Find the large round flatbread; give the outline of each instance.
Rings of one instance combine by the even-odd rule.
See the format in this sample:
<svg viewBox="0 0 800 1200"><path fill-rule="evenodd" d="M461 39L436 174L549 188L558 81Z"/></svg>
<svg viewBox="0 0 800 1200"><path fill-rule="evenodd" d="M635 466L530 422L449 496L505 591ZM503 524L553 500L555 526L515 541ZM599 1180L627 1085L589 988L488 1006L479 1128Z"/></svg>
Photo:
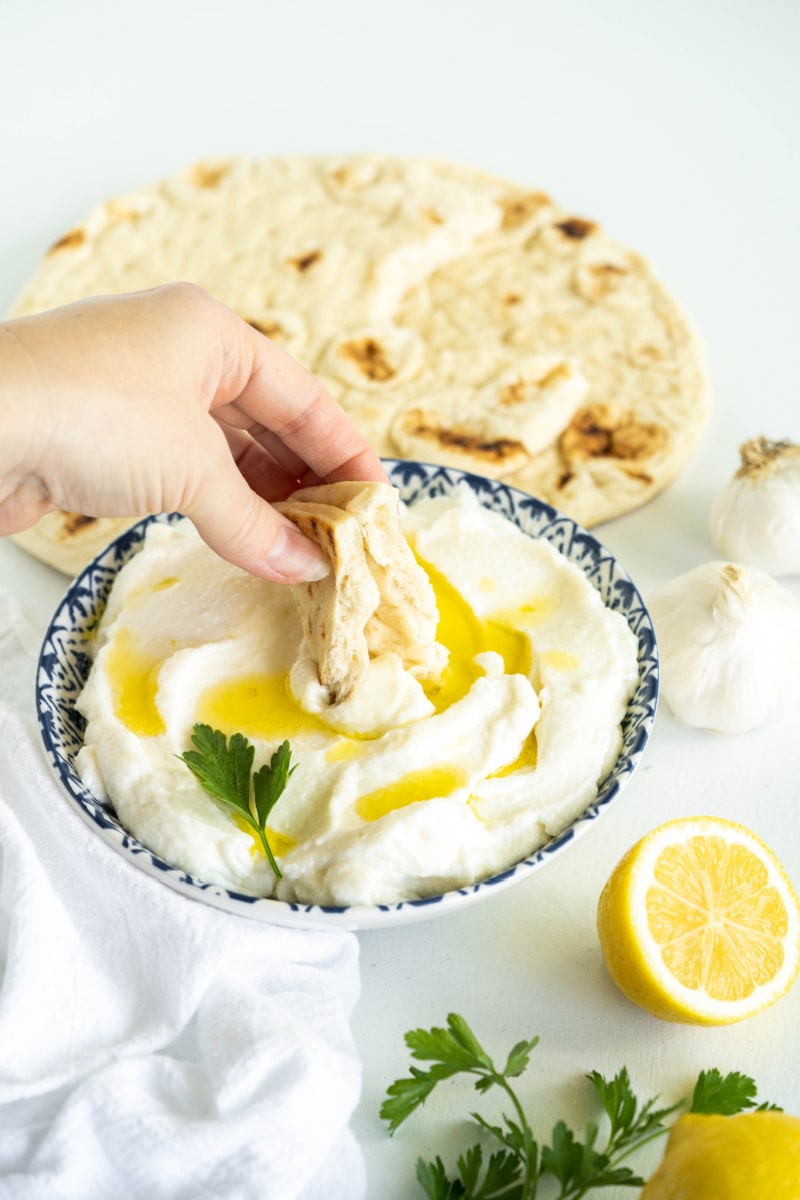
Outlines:
<svg viewBox="0 0 800 1200"><path fill-rule="evenodd" d="M42 517L34 526L11 536L10 540L33 556L70 576L75 575L118 536L135 522L125 518L95 518L72 512L57 510Z"/></svg>
<svg viewBox="0 0 800 1200"><path fill-rule="evenodd" d="M666 486L685 463L707 419L706 387L698 343L686 318L641 257L612 240L595 224L558 207L546 195L468 167L422 158L296 156L202 162L155 186L102 205L56 242L15 304L11 316L29 314L87 296L137 290L180 278L204 286L319 375L380 453L443 462L504 480L543 499L588 527L636 508ZM72 537L66 515L53 554L53 516L48 538L39 542L37 529L18 539L33 552L72 571L85 561L84 547Z"/></svg>

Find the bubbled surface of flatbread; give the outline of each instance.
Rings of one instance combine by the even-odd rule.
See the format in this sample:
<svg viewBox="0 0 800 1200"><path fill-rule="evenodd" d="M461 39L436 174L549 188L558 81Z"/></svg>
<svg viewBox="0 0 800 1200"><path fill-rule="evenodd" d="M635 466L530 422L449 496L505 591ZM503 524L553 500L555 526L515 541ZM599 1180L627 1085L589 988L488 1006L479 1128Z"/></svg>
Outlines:
<svg viewBox="0 0 800 1200"><path fill-rule="evenodd" d="M12 308L12 315L29 314L93 294L127 292L182 278L204 286L318 375L381 454L448 463L500 478L551 503L588 526L638 507L669 483L685 463L706 422L708 402L700 347L688 321L642 257L611 239L597 224L563 209L542 192L445 160L368 155L236 158L199 163L154 186L103 204L55 243ZM538 397L528 367L551 355L585 385Z"/></svg>

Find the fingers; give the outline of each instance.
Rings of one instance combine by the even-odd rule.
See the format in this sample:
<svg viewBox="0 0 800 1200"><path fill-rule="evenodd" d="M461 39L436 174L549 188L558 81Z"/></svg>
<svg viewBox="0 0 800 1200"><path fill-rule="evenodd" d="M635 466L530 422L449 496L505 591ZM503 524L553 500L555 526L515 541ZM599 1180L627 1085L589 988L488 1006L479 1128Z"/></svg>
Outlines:
<svg viewBox="0 0 800 1200"><path fill-rule="evenodd" d="M363 479L386 482L387 476L377 454L318 380L282 349L242 321L241 333L252 356L252 371L235 398L237 408L246 414L253 423L250 427L253 436L289 472L299 479L310 471L321 480ZM224 408L214 414L224 420ZM220 397L222 404L235 397Z"/></svg>
<svg viewBox="0 0 800 1200"><path fill-rule="evenodd" d="M287 498L300 484L300 476L292 471L284 469L274 457L248 434L223 425L222 429L234 459L241 473L251 488L264 499L270 502ZM299 464L300 473L306 468Z"/></svg>
<svg viewBox="0 0 800 1200"><path fill-rule="evenodd" d="M235 462L226 444L219 438L222 454L217 449L205 460L207 469L183 509L207 544L223 558L253 575L283 583L294 583L322 579L328 572L331 565L316 545L301 535L294 525L276 511L253 490Z"/></svg>
<svg viewBox="0 0 800 1200"><path fill-rule="evenodd" d="M36 482L29 480L23 480L11 487L7 495L0 494L0 537L20 532L33 526L43 516L52 511L55 507Z"/></svg>
<svg viewBox="0 0 800 1200"><path fill-rule="evenodd" d="M387 481L378 456L317 379L223 304L193 285L176 284L128 296L87 300L24 321L26 378L35 362L34 382L27 385L41 411L36 437L26 439L37 448L35 460L24 467L39 480L39 494L22 493L0 504L0 533L30 525L44 512L42 494L63 506L67 497L81 496L75 507L99 515L139 514L173 508L185 511L217 554L257 575L290 583L324 576L328 560L265 501L285 497L302 484L349 479ZM28 403L25 428L33 427Z"/></svg>
<svg viewBox="0 0 800 1200"><path fill-rule="evenodd" d="M228 443L236 478L227 478L228 498L219 493L212 503L206 496L190 514L203 538L221 555L251 573L282 582L312 581L326 576L330 565L320 550L262 500L286 497L299 486L326 481L361 479L387 482L387 476L378 456L318 380L280 348L244 322L238 320L238 336L227 355L229 369L222 372L210 407ZM242 382L240 370L250 359L250 373Z"/></svg>

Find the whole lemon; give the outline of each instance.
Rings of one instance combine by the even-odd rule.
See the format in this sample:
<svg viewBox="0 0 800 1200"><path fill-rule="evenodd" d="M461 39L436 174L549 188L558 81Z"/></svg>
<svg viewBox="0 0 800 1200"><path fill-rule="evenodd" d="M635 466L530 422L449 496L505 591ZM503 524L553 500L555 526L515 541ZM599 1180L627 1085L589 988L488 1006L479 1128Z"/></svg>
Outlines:
<svg viewBox="0 0 800 1200"><path fill-rule="evenodd" d="M682 1116L671 1130L662 1163L641 1193L641 1200L798 1200L800 1196L800 1119L780 1112L764 1111L728 1116L689 1114Z"/></svg>

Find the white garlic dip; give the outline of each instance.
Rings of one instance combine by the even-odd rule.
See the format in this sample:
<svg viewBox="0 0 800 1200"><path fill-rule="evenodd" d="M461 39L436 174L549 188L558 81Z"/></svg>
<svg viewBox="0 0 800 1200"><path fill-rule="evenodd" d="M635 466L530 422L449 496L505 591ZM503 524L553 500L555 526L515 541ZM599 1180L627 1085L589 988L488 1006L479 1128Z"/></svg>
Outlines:
<svg viewBox="0 0 800 1200"><path fill-rule="evenodd" d="M607 609L582 572L546 541L531 539L503 516L483 508L468 487L460 486L453 494L402 507L403 530L434 585L439 611L438 639L449 650L449 663L438 686L421 685L391 653L374 659L349 700L331 708L306 653L291 589L252 577L215 556L188 521L148 526L144 546L118 573L94 640L92 669L77 706L88 722L75 767L94 795L111 801L123 825L156 855L201 879L257 895L328 905L385 904L441 893L502 871L554 836L591 804L621 749L620 725L637 681L637 643L623 616ZM194 723L243 734L255 745L255 770L288 738L297 768L269 819L268 837L284 877L278 882L254 836L217 805L178 756L190 749Z"/></svg>

